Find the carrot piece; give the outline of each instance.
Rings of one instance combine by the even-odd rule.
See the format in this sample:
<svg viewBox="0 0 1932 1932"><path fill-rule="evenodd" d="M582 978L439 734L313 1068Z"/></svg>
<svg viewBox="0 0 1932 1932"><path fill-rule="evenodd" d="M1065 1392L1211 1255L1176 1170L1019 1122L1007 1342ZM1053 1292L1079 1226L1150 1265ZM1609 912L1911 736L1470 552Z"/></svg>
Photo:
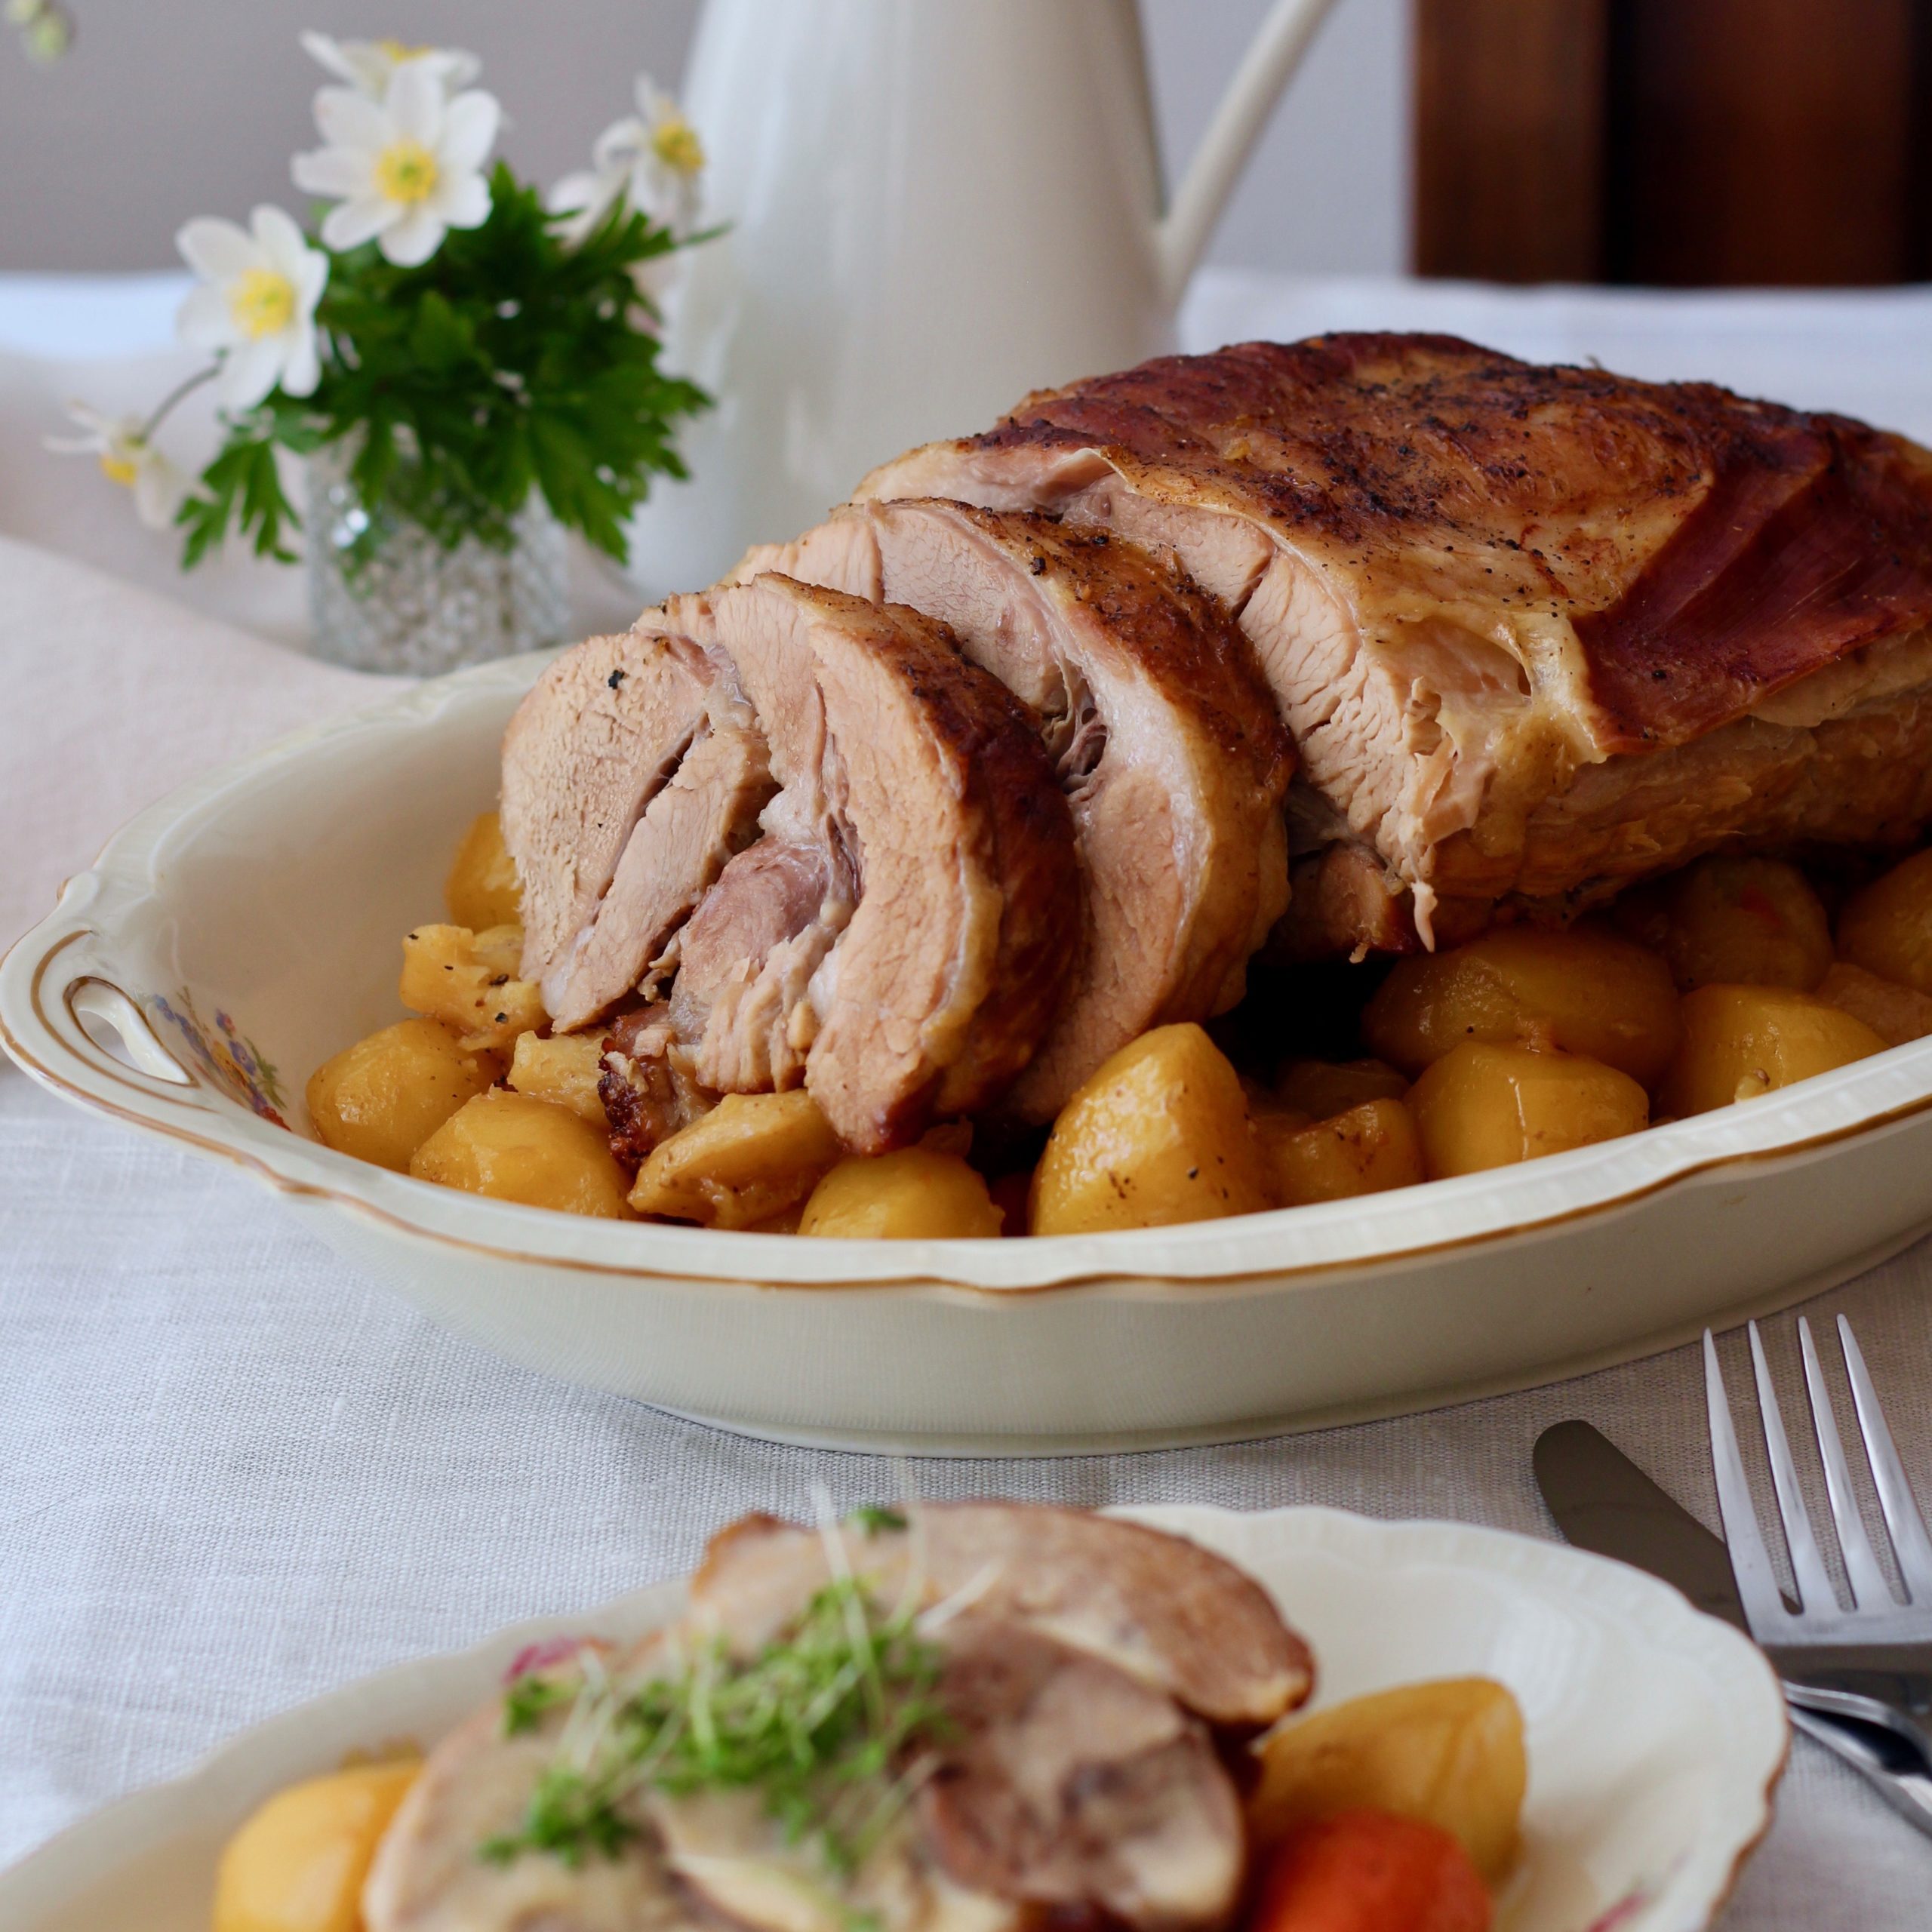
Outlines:
<svg viewBox="0 0 1932 1932"><path fill-rule="evenodd" d="M1432 1825L1386 1812L1359 1808L1334 1814L1297 1829L1283 1840L1269 1863L1247 1932L1489 1932L1492 1909L1489 1896L1472 1863L1454 1838Z"/></svg>

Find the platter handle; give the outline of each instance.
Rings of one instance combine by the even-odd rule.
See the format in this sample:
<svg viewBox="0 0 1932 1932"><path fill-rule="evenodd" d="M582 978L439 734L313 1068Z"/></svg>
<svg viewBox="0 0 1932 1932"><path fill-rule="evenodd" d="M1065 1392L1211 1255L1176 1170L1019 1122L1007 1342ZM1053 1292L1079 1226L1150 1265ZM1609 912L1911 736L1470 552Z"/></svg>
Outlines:
<svg viewBox="0 0 1932 1932"><path fill-rule="evenodd" d="M112 1101L130 1091L201 1110L211 1104L206 1081L159 1037L139 1000L115 981L95 952L94 931L83 924L58 932L39 928L16 946L0 967L0 1041L28 1074L72 1097Z"/></svg>

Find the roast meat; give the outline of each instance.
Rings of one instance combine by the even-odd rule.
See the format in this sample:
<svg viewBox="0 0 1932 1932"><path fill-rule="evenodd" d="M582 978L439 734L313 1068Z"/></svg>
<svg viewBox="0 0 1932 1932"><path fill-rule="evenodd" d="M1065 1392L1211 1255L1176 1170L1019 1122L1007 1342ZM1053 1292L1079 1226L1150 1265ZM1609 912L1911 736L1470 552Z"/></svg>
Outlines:
<svg viewBox="0 0 1932 1932"><path fill-rule="evenodd" d="M1258 1585L1235 1566L1199 1546L1134 1523L1047 1506L986 1502L924 1505L889 1522L853 1522L825 1533L755 1515L715 1537L690 1587L694 1614L720 1629L737 1653L752 1655L792 1621L830 1577L828 1537L841 1537L844 1561L890 1607L909 1589L923 1604L952 1603L958 1614L1023 1624L1112 1663L1220 1727L1257 1728L1303 1702L1313 1684L1310 1654Z"/></svg>
<svg viewBox="0 0 1932 1932"><path fill-rule="evenodd" d="M1036 718L1071 807L1083 884L1078 950L1067 995L1038 1054L1007 1096L1004 1107L1024 1121L1050 1121L1078 1085L1113 1052L1154 1025L1209 1017L1235 1004L1245 989L1245 966L1287 903L1286 842L1280 807L1293 757L1248 645L1221 608L1172 567L1103 532L1069 529L1038 514L989 512L948 501L918 500L854 506L792 544L755 552L749 562L876 599L912 605L946 623L964 651L1022 698Z"/></svg>
<svg viewBox="0 0 1932 1932"><path fill-rule="evenodd" d="M648 613L629 633L588 640L549 665L519 707L505 734L500 823L522 887L525 940L522 976L541 982L546 1008L559 1031L583 1026L634 989L731 854L754 834L758 813L773 791L762 739L742 695L716 661Z"/></svg>
<svg viewBox="0 0 1932 1932"><path fill-rule="evenodd" d="M1746 401L1709 384L1647 384L1592 368L1536 367L1447 337L1355 334L1163 359L1033 396L986 434L912 451L868 478L862 497L955 497L992 508L1045 510L1171 553L1240 617L1294 738L1316 809L1297 816L1371 856L1424 940L1480 926L1503 900L1563 914L1715 846L1902 837L1932 810L1932 454L1850 420Z"/></svg>

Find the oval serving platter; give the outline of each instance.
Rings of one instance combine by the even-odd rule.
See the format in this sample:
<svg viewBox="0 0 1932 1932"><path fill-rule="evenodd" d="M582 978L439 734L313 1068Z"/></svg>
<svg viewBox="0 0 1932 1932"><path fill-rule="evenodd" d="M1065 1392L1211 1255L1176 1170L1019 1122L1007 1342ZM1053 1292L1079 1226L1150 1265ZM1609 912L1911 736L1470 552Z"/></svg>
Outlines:
<svg viewBox="0 0 1932 1932"><path fill-rule="evenodd" d="M501 729L541 658L484 666L292 737L185 788L133 821L0 965L0 1039L31 1075L72 1100L230 1161L269 1183L321 1238L440 1320L528 1365L733 1428L780 1439L924 1453L1058 1453L1225 1439L1424 1407L1626 1359L1792 1301L1870 1266L1932 1226L1932 1040L1900 1048L1755 1102L1537 1162L1373 1197L1173 1229L1009 1241L835 1241L587 1220L438 1189L337 1155L309 1138L300 1093L308 1072L344 1044L395 1018L397 936L438 906L443 862L469 819L493 800Z"/></svg>

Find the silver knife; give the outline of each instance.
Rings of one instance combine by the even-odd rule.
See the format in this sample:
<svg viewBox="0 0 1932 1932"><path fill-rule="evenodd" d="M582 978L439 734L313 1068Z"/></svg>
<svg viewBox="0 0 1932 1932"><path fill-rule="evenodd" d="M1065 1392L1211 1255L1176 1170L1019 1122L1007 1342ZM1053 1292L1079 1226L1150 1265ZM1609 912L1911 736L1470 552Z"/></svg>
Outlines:
<svg viewBox="0 0 1932 1932"><path fill-rule="evenodd" d="M1725 1545L1592 1426L1580 1421L1567 1421L1546 1429L1534 1446L1532 1466L1545 1500L1567 1540L1580 1547L1628 1563L1678 1588L1697 1608L1750 1634ZM1804 1708L1792 1701L1792 1686L1786 1684L1787 1707L1793 1725L1860 1772L1895 1811L1932 1836L1932 1768L1900 1737L1879 1725Z"/></svg>

